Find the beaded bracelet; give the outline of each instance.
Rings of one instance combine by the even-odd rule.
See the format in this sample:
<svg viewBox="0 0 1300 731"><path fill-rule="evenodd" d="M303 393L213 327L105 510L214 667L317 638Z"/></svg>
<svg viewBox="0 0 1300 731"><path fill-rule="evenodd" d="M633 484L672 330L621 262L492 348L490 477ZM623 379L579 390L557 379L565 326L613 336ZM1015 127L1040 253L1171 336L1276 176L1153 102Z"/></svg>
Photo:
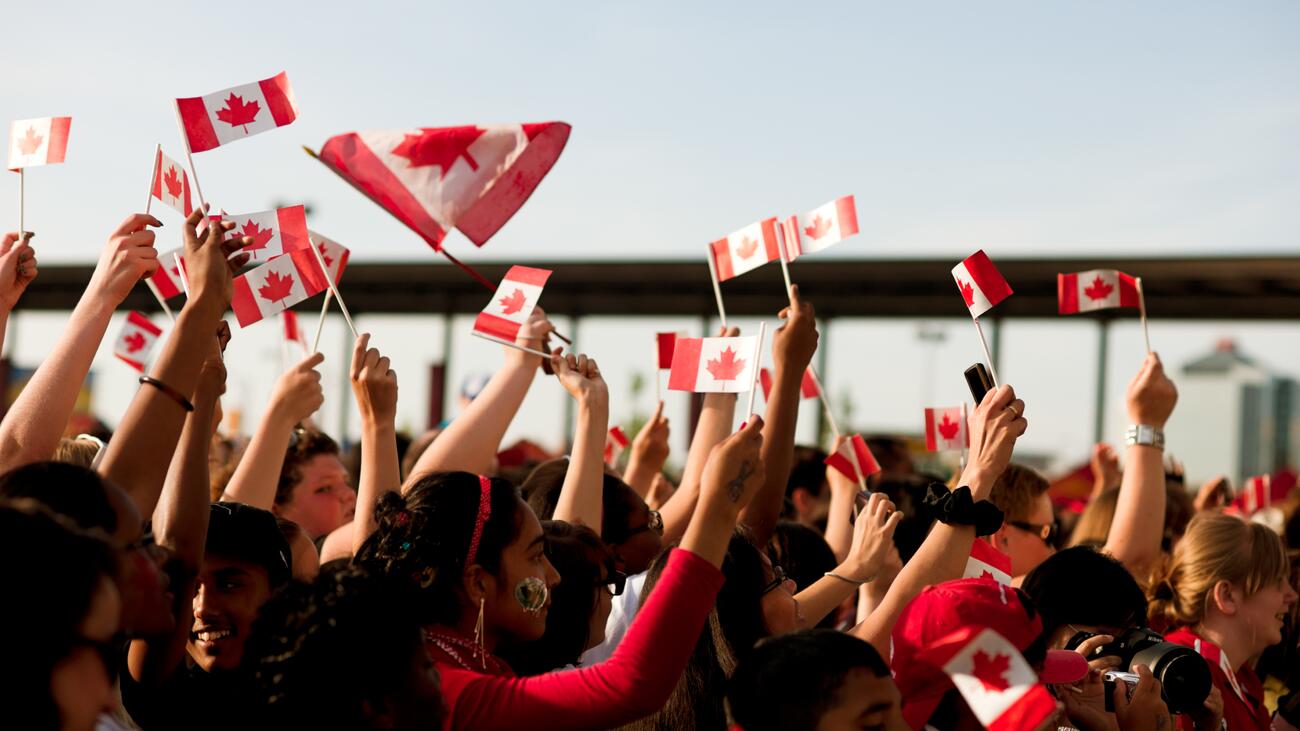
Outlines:
<svg viewBox="0 0 1300 731"><path fill-rule="evenodd" d="M154 378L147 376L142 376L138 379L140 384L153 386L180 405L187 412L194 412L194 407L190 400L173 388Z"/></svg>

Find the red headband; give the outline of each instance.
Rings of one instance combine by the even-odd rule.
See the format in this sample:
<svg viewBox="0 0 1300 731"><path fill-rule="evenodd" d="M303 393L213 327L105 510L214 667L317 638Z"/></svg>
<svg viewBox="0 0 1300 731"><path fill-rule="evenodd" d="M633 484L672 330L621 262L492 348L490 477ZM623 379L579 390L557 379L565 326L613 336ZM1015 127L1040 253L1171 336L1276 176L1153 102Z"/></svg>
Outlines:
<svg viewBox="0 0 1300 731"><path fill-rule="evenodd" d="M477 554L485 524L490 515L491 509L490 503L491 493L491 484L489 478L484 476L479 476L481 492L479 506L466 560L465 565L467 567L473 564Z"/></svg>

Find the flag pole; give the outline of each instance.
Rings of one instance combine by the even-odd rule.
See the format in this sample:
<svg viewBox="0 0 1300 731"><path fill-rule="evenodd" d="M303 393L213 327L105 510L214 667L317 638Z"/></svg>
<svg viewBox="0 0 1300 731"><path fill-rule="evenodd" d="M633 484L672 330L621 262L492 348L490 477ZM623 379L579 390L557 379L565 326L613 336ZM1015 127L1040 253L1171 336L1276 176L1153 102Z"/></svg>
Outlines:
<svg viewBox="0 0 1300 731"><path fill-rule="evenodd" d="M517 343L509 342L504 339L489 335L476 331L471 333L477 337L490 341L534 355L541 357L549 362L551 354L545 353L538 350L518 345Z"/></svg>
<svg viewBox="0 0 1300 731"><path fill-rule="evenodd" d="M762 347L765 336L765 332L766 322L760 322L758 338L752 362L751 363L754 367L754 374L751 380L751 386L749 393L747 407L745 414L747 419L752 415L760 370L757 366L762 352Z"/></svg>
<svg viewBox="0 0 1300 731"><path fill-rule="evenodd" d="M20 180L20 221L18 243L23 243L25 232L25 168L19 168Z"/></svg>
<svg viewBox="0 0 1300 731"><path fill-rule="evenodd" d="M839 438L841 434L830 405L820 378L811 362L808 367L808 371L817 387L819 396L829 425L831 427L834 437Z"/></svg>
<svg viewBox="0 0 1300 731"><path fill-rule="evenodd" d="M652 364L654 369L652 369L656 386L656 400L662 403L661 377L659 357L658 335L656 332L654 343Z"/></svg>
<svg viewBox="0 0 1300 731"><path fill-rule="evenodd" d="M849 452L849 456L855 470L857 481L861 491L866 493L870 492L866 486L865 479L861 465L852 442L852 438L848 441Z"/></svg>
<svg viewBox="0 0 1300 731"><path fill-rule="evenodd" d="M974 323L986 358L989 372L995 387L999 386L998 379L992 357L979 318L973 318Z"/></svg>
<svg viewBox="0 0 1300 731"><path fill-rule="evenodd" d="M201 188L197 174L197 170L193 161L191 149L190 150L189 138L185 131L183 120L180 113L178 104L173 99L173 105L178 125L186 152L187 159L190 169L190 173L193 178L194 186L206 218L207 212L207 206Z"/></svg>
<svg viewBox="0 0 1300 731"><path fill-rule="evenodd" d="M786 293L790 291L792 284L787 261L787 252L785 232L784 226L778 226L779 233L779 257Z"/></svg>
<svg viewBox="0 0 1300 731"><path fill-rule="evenodd" d="M161 145L159 142L156 147L155 159L148 190L147 204L144 213L149 214L151 210L151 206L153 198L153 190L154 184L158 177L161 152Z"/></svg>
<svg viewBox="0 0 1300 731"><path fill-rule="evenodd" d="M354 337L359 338L360 336L355 326L344 301L336 287L335 283L330 275L328 268L318 247L313 245L308 247L313 253L321 268L322 273L326 281L329 290L338 301L341 311Z"/></svg>
<svg viewBox="0 0 1300 731"><path fill-rule="evenodd" d="M162 296L160 291L151 278L145 278L145 282L153 295L170 321L174 324L176 320L172 311L166 301Z"/></svg>
<svg viewBox="0 0 1300 731"><path fill-rule="evenodd" d="M714 254L711 247L710 247L707 259L711 276L711 279L719 312L722 327L725 330L727 326L726 311L724 306L716 269L716 264L714 260Z"/></svg>
<svg viewBox="0 0 1300 731"><path fill-rule="evenodd" d="M320 316L318 322L318 326L312 344L312 354L319 352L318 347L322 333L328 308L333 295L332 290L327 290Z"/></svg>
<svg viewBox="0 0 1300 731"><path fill-rule="evenodd" d="M1149 336L1147 313L1146 308L1144 290L1141 277L1135 277L1135 284L1139 298L1140 316L1141 323L1147 354L1152 353Z"/></svg>

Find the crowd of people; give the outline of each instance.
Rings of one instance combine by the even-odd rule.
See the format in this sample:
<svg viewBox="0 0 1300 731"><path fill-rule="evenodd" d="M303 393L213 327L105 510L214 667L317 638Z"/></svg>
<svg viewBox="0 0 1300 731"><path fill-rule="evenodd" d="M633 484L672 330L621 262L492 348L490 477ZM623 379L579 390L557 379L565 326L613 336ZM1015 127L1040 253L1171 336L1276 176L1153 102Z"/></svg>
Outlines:
<svg viewBox="0 0 1300 731"><path fill-rule="evenodd" d="M1126 393L1130 431L1123 450L1097 447L1094 498L1077 524L1054 508L1043 476L1011 459L1032 411L1009 384L994 388L971 411L964 466L953 476L924 474L898 439L870 440L882 470L861 486L823 463L827 452L794 443L800 385L819 343L813 304L793 286L771 341L774 377L764 413L736 415L737 394L706 393L680 473L667 473L669 424L659 411L635 434L622 469L604 463L611 397L596 360L551 347L546 313L536 308L492 375L459 415L436 434L401 440L394 425L399 383L391 362L362 335L356 342L349 374L362 425L355 456L311 423L323 400L318 353L283 373L252 436L234 450L220 432L230 330L223 322L247 243L228 221L197 231L200 210L183 227L188 295L170 334L108 440L68 439L64 431L113 311L158 264L152 215L131 215L115 230L65 331L0 422L0 550L11 557L0 608L0 681L5 729L384 729L1041 729L1295 729L1300 726L1300 631L1296 619L1300 495L1285 503L1283 532L1233 513L1221 482L1195 496L1167 466L1163 431L1178 394L1156 354L1146 357ZM541 370L553 375L576 404L568 454L518 470L499 465L500 442ZM0 305L6 318L38 271L30 236L9 234L0 247ZM954 671L953 642L992 635L1010 654L974 656L984 669ZM971 569L981 555L1006 567L1007 579ZM1029 697L1048 699L1047 714L1013 711Z"/></svg>

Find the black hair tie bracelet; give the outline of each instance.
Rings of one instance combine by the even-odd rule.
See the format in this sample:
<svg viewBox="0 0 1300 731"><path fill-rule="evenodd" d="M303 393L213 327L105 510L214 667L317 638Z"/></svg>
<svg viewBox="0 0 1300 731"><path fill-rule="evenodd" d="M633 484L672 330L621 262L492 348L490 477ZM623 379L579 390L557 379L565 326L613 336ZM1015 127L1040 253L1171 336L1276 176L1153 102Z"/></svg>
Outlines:
<svg viewBox="0 0 1300 731"><path fill-rule="evenodd" d="M942 483L931 483L927 489L924 504L933 508L939 521L951 525L973 525L977 536L984 536L993 534L1003 525L1004 512L987 500L973 501L970 488L965 486L959 487L950 492Z"/></svg>

